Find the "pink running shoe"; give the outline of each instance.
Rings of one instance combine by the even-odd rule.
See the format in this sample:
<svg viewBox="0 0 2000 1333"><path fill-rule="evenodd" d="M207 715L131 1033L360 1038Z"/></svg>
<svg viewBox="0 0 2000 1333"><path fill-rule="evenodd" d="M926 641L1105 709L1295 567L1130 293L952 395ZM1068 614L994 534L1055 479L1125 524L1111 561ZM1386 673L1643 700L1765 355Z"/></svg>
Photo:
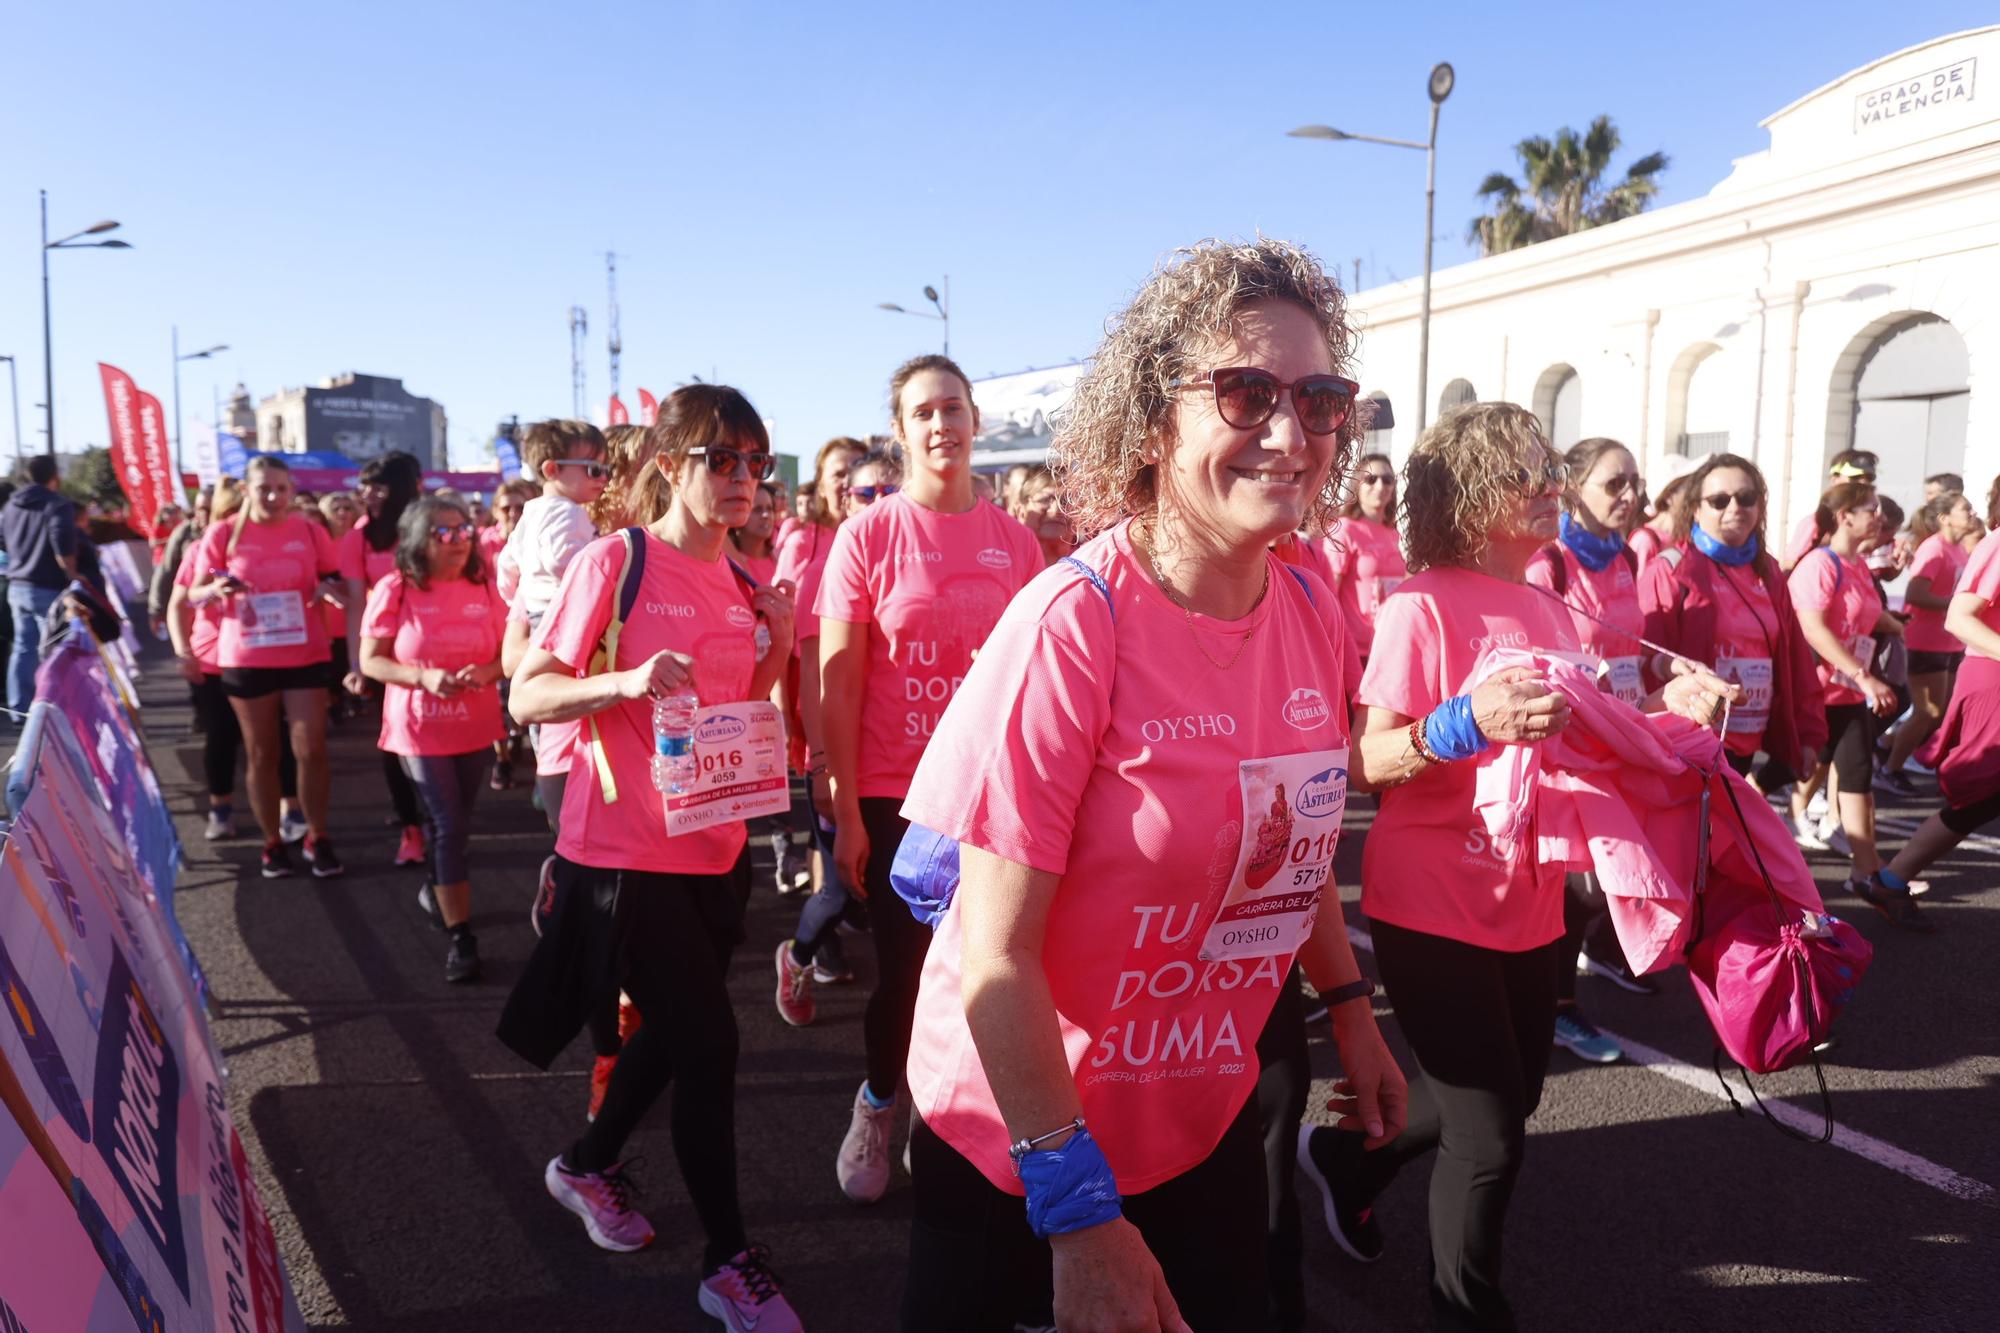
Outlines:
<svg viewBox="0 0 2000 1333"><path fill-rule="evenodd" d="M553 876L555 859L552 855L544 859L539 870L536 893L531 905L530 922L534 934L539 938L543 933L544 925L554 911L556 887Z"/></svg>
<svg viewBox="0 0 2000 1333"><path fill-rule="evenodd" d="M413 866L426 864L427 854L424 835L420 826L411 825L404 826L395 859L396 866Z"/></svg>
<svg viewBox="0 0 2000 1333"><path fill-rule="evenodd" d="M600 1173L570 1171L559 1156L551 1160L545 1171L545 1185L553 1198L584 1220L590 1239L601 1248L618 1252L633 1252L652 1243L655 1234L650 1222L630 1206L634 1187L619 1163Z"/></svg>
<svg viewBox="0 0 2000 1333"><path fill-rule="evenodd" d="M701 1283L698 1302L703 1312L721 1321L729 1333L802 1333L802 1324L782 1292L779 1278L770 1268L768 1251L754 1244L724 1264Z"/></svg>
<svg viewBox="0 0 2000 1333"><path fill-rule="evenodd" d="M816 1006L811 990L811 965L799 965L792 958L792 941L788 939L779 944L774 959L776 975L776 1007L783 1020L795 1028L810 1025L816 1016Z"/></svg>

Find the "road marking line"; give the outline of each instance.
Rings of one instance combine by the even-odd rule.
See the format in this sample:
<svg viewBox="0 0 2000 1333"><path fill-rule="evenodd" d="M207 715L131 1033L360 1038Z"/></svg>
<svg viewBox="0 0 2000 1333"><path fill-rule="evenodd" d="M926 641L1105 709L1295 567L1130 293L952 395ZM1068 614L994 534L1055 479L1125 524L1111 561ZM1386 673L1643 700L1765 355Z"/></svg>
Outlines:
<svg viewBox="0 0 2000 1333"><path fill-rule="evenodd" d="M1953 1197L1988 1206L2000 1205L2000 1190L1835 1121L1831 1144ZM1697 1067L1633 1039L1603 1029L1604 1034L1623 1046L1628 1057L1641 1067L1719 1101L1730 1101L1730 1093L1718 1082L1712 1069ZM1763 1104L1775 1119L1799 1132L1816 1134L1823 1129L1823 1118L1786 1101L1766 1097ZM1353 947L1373 954L1372 939L1366 931L1350 925L1346 929Z"/></svg>

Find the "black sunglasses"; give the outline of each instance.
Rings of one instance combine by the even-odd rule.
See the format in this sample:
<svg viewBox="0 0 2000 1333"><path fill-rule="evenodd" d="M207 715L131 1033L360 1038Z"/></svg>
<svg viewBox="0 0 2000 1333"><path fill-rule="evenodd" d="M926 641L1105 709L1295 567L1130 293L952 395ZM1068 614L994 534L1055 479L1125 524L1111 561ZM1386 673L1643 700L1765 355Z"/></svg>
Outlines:
<svg viewBox="0 0 2000 1333"><path fill-rule="evenodd" d="M1327 435L1337 432L1350 415L1359 386L1355 382L1330 374L1304 376L1288 385L1269 372L1252 367L1217 368L1188 378L1177 377L1167 382L1170 390L1209 386L1214 394L1217 411L1226 424L1238 430L1256 429L1271 418L1283 393L1290 391L1302 428L1310 435Z"/></svg>
<svg viewBox="0 0 2000 1333"><path fill-rule="evenodd" d="M1755 507L1760 503L1761 497L1757 491L1750 489L1733 492L1718 492L1701 496L1704 504L1717 513L1726 512L1732 501L1740 508L1746 511Z"/></svg>
<svg viewBox="0 0 2000 1333"><path fill-rule="evenodd" d="M592 460L559 459L554 461L558 467L574 467L581 468L589 479L596 480L609 479L612 469L608 464Z"/></svg>
<svg viewBox="0 0 2000 1333"><path fill-rule="evenodd" d="M687 450L687 457L703 457L711 474L732 475L739 464L745 465L751 478L759 481L770 476L777 466L775 457L766 451L746 451L726 446L700 446Z"/></svg>

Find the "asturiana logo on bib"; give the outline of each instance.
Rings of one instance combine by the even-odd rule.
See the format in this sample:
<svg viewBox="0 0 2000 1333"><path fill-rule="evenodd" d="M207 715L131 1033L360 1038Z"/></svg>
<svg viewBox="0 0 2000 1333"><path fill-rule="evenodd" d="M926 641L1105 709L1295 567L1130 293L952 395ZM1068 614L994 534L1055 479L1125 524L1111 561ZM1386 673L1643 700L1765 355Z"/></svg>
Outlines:
<svg viewBox="0 0 2000 1333"><path fill-rule="evenodd" d="M975 556L977 562L989 569L1000 570L1011 568L1012 560L1008 553L998 548L984 548Z"/></svg>
<svg viewBox="0 0 2000 1333"><path fill-rule="evenodd" d="M1283 707L1282 715L1289 724L1300 730L1312 730L1325 724L1330 716L1330 710L1323 695L1318 690L1308 687L1300 687L1294 690Z"/></svg>
<svg viewBox="0 0 2000 1333"><path fill-rule="evenodd" d="M725 617L734 626L745 628L755 625L755 615L749 608L739 604L732 604L726 608Z"/></svg>
<svg viewBox="0 0 2000 1333"><path fill-rule="evenodd" d="M703 720L695 729L694 738L698 744L709 745L725 743L743 735L747 729L747 723L741 718L725 715L716 715Z"/></svg>
<svg viewBox="0 0 2000 1333"><path fill-rule="evenodd" d="M1343 806L1347 770L1335 768L1317 773L1302 784L1294 801L1294 808L1302 816L1320 818L1338 812Z"/></svg>

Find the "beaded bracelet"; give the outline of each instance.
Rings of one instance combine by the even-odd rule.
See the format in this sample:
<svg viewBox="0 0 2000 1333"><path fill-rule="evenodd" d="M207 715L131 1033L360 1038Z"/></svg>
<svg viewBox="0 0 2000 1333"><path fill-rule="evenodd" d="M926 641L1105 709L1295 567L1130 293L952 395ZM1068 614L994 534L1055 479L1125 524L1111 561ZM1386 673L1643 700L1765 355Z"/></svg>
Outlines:
<svg viewBox="0 0 2000 1333"><path fill-rule="evenodd" d="M1439 765L1446 762L1429 747L1425 733L1425 719L1420 718L1411 723L1409 729L1409 738L1412 749L1421 760L1433 765Z"/></svg>

